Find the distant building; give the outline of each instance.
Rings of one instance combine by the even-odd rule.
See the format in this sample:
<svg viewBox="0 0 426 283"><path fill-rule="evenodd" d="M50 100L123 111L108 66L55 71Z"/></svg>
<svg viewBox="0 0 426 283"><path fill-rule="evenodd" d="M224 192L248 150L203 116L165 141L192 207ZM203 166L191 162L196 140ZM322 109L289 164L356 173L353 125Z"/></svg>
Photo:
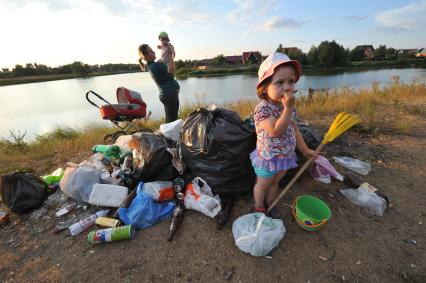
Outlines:
<svg viewBox="0 0 426 283"><path fill-rule="evenodd" d="M259 63L262 61L262 57L260 52L256 51L250 51L248 52L243 52L242 58L242 62L243 64L252 63Z"/></svg>
<svg viewBox="0 0 426 283"><path fill-rule="evenodd" d="M241 55L235 55L233 56L226 56L225 58L227 63L232 65L237 64L242 64L243 60Z"/></svg>
<svg viewBox="0 0 426 283"><path fill-rule="evenodd" d="M297 52L299 49L296 47L283 47L282 50L283 53L288 54L291 52Z"/></svg>
<svg viewBox="0 0 426 283"><path fill-rule="evenodd" d="M356 48L363 49L364 51L364 59L371 60L374 58L374 47L371 45L361 45L354 47Z"/></svg>
<svg viewBox="0 0 426 283"><path fill-rule="evenodd" d="M398 52L399 55L415 55L420 51L417 49L399 49Z"/></svg>
<svg viewBox="0 0 426 283"><path fill-rule="evenodd" d="M419 49L417 53L414 55L419 58L423 57L426 58L426 49L424 48L420 48L422 49Z"/></svg>

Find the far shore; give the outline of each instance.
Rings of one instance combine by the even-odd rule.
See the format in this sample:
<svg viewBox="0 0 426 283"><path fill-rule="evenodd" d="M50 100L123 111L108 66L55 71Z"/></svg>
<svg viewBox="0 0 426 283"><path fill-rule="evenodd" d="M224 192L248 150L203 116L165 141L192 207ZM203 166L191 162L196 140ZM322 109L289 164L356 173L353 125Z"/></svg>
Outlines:
<svg viewBox="0 0 426 283"><path fill-rule="evenodd" d="M309 75L316 75L331 74L335 74L345 72L355 72L372 70L398 68L404 69L407 68L426 68L426 61L424 60L413 63L402 65L395 62L379 62L375 61L361 62L351 62L351 64L347 66L337 67L325 67L311 66L307 65L303 66L303 73ZM176 75L177 79L185 79L191 77L206 77L223 76L239 74L256 74L258 69L259 64L251 64L249 65L237 65L209 66L205 69L185 68L187 67L181 68L176 71ZM112 72L92 73L83 77L77 74L61 74L37 76L13 77L0 79L0 87L2 86L41 82L81 78L87 78L101 76L139 72L140 71L127 72L119 71L121 72Z"/></svg>

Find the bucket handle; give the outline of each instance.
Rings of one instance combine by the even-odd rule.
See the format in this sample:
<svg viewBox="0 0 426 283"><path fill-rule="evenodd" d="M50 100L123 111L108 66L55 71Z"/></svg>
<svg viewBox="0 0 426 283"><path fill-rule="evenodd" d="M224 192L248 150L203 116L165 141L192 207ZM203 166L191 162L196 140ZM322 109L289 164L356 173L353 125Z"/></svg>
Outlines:
<svg viewBox="0 0 426 283"><path fill-rule="evenodd" d="M300 225L305 226L311 228L316 228L321 226L327 223L327 220L325 219L323 219L320 223L312 225L309 225L302 222L297 218L297 213L295 208L296 206L296 202L299 197L298 197L294 200L292 208L292 213L295 219Z"/></svg>

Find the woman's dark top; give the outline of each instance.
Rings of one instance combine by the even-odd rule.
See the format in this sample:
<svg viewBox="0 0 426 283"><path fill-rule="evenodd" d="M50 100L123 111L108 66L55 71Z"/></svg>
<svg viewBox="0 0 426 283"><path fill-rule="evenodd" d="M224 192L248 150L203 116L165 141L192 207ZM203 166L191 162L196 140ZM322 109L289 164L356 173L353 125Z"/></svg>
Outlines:
<svg viewBox="0 0 426 283"><path fill-rule="evenodd" d="M147 68L151 75L153 79L157 85L161 95L169 93L175 93L179 91L180 87L177 81L175 80L174 75L168 73L166 64L161 62L148 62L147 67Z"/></svg>

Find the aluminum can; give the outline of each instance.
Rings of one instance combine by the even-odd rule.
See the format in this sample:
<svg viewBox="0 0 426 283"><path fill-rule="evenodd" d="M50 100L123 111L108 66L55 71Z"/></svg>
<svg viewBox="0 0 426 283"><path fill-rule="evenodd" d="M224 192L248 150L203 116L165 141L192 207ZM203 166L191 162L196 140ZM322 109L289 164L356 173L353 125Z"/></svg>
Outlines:
<svg viewBox="0 0 426 283"><path fill-rule="evenodd" d="M125 225L127 226L123 226L93 231L88 234L88 243L92 245L92 244L96 244L108 242L124 240L133 238L135 233L135 229L133 225Z"/></svg>

